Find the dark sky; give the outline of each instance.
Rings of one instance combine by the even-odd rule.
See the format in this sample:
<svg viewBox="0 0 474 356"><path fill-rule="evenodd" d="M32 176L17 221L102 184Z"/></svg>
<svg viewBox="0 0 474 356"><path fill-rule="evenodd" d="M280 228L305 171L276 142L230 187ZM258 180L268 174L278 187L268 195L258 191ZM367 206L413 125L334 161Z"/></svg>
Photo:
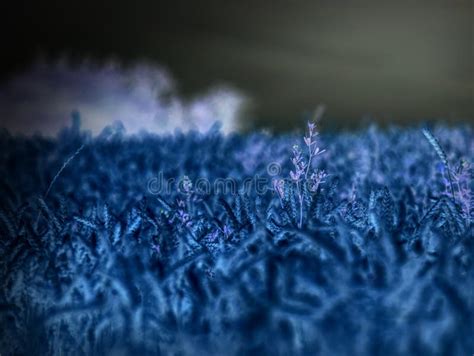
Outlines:
<svg viewBox="0 0 474 356"><path fill-rule="evenodd" d="M107 59L113 57L128 64L138 60L148 60L165 66L177 80L182 94L198 92L215 83L221 82L233 84L253 98L255 123L284 129L293 126L295 118L322 102L328 107L327 114L336 125L356 124L363 115L369 114L381 120L402 121L436 118L473 120L474 60L474 12L472 0L371 1L277 0L243 0L159 1L141 2L118 0L112 2L98 1L55 1L15 2L2 9L2 53L1 80L26 67L40 54L54 59L61 55L77 58Z"/></svg>

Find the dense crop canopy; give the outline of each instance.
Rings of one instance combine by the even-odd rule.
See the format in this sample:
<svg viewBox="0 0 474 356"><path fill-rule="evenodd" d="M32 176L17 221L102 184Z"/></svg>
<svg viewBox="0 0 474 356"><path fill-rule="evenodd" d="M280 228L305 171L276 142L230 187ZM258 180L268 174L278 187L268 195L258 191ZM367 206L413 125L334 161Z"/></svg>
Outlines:
<svg viewBox="0 0 474 356"><path fill-rule="evenodd" d="M474 256L472 178L473 134L472 127L380 130L373 127L361 132L317 136L312 125L305 137L258 134L222 136L218 131L157 136L125 136L119 126L109 128L94 139L74 125L53 139L16 137L3 133L0 139L0 284L0 354L4 355L114 355L120 353L139 355L223 354L326 355L471 355L474 351Z"/></svg>

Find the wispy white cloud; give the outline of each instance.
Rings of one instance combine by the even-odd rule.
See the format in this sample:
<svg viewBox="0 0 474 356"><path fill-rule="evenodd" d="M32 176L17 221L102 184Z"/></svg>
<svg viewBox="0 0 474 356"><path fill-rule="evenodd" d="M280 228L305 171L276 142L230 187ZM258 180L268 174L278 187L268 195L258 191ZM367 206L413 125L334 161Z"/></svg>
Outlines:
<svg viewBox="0 0 474 356"><path fill-rule="evenodd" d="M193 129L203 132L211 128L216 121L221 121L222 131L227 133L237 129L239 118L249 101L241 92L228 86L218 86L211 88L206 92L189 99L184 99L178 95L175 80L162 68L143 63L128 69L113 63L103 66L87 64L73 66L66 63L47 64L39 62L30 70L13 78L0 87L0 108L1 124L11 132L29 134L39 132L45 135L53 135L70 122L70 112L77 110L81 115L83 127L96 135L106 126L118 120L122 122L127 132L131 134L144 130L160 133L169 132L178 129L185 131Z"/></svg>

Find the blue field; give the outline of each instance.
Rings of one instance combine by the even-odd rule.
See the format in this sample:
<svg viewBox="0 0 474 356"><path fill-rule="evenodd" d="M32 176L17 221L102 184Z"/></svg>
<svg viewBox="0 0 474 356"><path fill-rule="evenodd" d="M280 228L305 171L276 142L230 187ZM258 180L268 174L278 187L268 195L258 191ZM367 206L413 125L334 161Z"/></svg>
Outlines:
<svg viewBox="0 0 474 356"><path fill-rule="evenodd" d="M94 137L81 130L77 120L54 139L0 134L0 355L457 355L468 356L474 354L474 295L473 176L474 134L472 126L420 128L369 128L355 132L319 134L310 124L301 134L273 135L262 133L222 135L216 126L205 134L194 132L163 135L142 134L128 137L118 123Z"/></svg>

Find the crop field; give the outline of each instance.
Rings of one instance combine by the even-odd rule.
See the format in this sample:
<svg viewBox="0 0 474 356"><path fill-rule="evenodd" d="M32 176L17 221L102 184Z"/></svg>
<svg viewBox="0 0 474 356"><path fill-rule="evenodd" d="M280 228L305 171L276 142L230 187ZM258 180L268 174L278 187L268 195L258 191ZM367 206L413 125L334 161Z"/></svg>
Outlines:
<svg viewBox="0 0 474 356"><path fill-rule="evenodd" d="M471 125L380 129L374 126L354 132L319 133L319 124L309 123L301 134L274 135L266 133L222 134L217 126L206 132L126 135L119 123L109 127L96 137L81 129L79 117L54 138L16 136L0 132L0 356L21 355L472 355L474 351L474 216L473 179L474 133Z"/></svg>

